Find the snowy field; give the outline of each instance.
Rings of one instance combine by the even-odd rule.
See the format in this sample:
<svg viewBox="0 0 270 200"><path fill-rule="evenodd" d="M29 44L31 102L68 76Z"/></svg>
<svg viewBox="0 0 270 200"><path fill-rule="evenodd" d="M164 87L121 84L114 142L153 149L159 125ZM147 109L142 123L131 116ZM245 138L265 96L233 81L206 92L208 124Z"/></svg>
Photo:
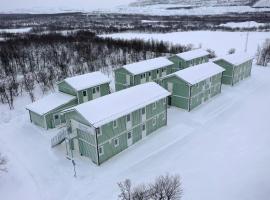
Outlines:
<svg viewBox="0 0 270 200"><path fill-rule="evenodd" d="M0 33L26 33L32 30L32 29L30 26L29 28L25 28L13 29L0 29Z"/></svg>
<svg viewBox="0 0 270 200"><path fill-rule="evenodd" d="M257 27L264 26L267 24L261 23L256 22L254 21L248 21L244 22L230 22L223 24L219 25L223 27L238 28L242 28Z"/></svg>
<svg viewBox="0 0 270 200"><path fill-rule="evenodd" d="M228 50L232 48L235 48L237 52L244 51L247 33L243 32L233 32L211 31L192 31L188 32L176 32L163 34L163 33L159 34L155 33L151 34L151 33L122 33L110 34L103 37L108 37L124 39L134 39L134 38L147 40L152 39L157 40L161 40L176 44L192 44L196 47L203 46L201 47L206 49L210 48L216 51L217 54L220 55L227 54ZM264 42L266 38L270 38L270 32L250 32L249 36L248 51L251 55L255 55L258 46Z"/></svg>
<svg viewBox="0 0 270 200"><path fill-rule="evenodd" d="M270 105L270 68L266 68L254 66L252 73L252 77L233 87L223 86L223 93L189 113L177 108L169 108L168 113L168 125L113 158L99 167L95 166L89 160L76 156L78 177L74 178L71 162L65 158L65 149L64 144L54 149L50 149L50 139L58 130L45 131L30 123L24 106L30 103L29 96L24 96L15 100L15 110L10 112L6 106L0 105L0 144L0 151L8 157L9 161L8 166L9 172L0 176L0 194L4 200L24 199L33 200L103 200L116 199L119 192L116 183L128 177L136 183L150 182L155 177L167 172L180 174L183 182L184 195L183 200L265 200L269 200L270 182L269 170L270 166L270 125L269 121Z"/></svg>

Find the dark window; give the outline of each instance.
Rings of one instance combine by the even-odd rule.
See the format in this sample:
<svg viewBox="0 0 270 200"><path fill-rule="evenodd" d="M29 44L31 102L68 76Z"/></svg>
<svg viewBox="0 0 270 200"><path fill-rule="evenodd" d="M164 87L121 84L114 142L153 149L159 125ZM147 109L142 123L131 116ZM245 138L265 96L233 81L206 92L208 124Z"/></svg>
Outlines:
<svg viewBox="0 0 270 200"><path fill-rule="evenodd" d="M87 96L87 92L85 91L83 91L83 96Z"/></svg>
<svg viewBox="0 0 270 200"><path fill-rule="evenodd" d="M142 108L142 113L144 116L145 112L145 108Z"/></svg>
<svg viewBox="0 0 270 200"><path fill-rule="evenodd" d="M131 132L128 132L128 138L129 140L132 136Z"/></svg>
<svg viewBox="0 0 270 200"><path fill-rule="evenodd" d="M145 128L145 124L142 125L142 129L144 132Z"/></svg>
<svg viewBox="0 0 270 200"><path fill-rule="evenodd" d="M129 122L131 117L129 116L131 115L127 115L127 121Z"/></svg>
<svg viewBox="0 0 270 200"><path fill-rule="evenodd" d="M54 117L56 121L57 120L59 119L59 115L55 115Z"/></svg>
<svg viewBox="0 0 270 200"><path fill-rule="evenodd" d="M93 88L93 94L97 93L96 92L96 88Z"/></svg>
<svg viewBox="0 0 270 200"><path fill-rule="evenodd" d="M100 90L100 88L98 87L96 89L98 93Z"/></svg>

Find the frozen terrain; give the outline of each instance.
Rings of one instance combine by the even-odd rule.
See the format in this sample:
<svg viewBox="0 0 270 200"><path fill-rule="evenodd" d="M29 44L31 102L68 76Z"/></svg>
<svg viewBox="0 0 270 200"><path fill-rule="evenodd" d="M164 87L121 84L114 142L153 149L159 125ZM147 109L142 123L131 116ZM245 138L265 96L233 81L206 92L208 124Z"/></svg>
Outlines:
<svg viewBox="0 0 270 200"><path fill-rule="evenodd" d="M0 33L26 33L30 31L31 31L32 28L30 26L29 28L25 28L11 29L0 29Z"/></svg>
<svg viewBox="0 0 270 200"><path fill-rule="evenodd" d="M93 200L116 199L118 193L117 182L129 177L136 183L148 182L158 175L168 172L180 174L182 178L184 191L184 200L252 200L256 199L265 200L269 199L270 183L269 169L270 165L270 133L269 115L270 111L269 103L270 99L270 68L266 68L254 66L252 73L252 77L233 87L223 86L222 94L189 113L177 108L170 108L168 112L168 126L161 129L147 138L98 167L93 164L87 159L76 156L78 177L74 178L71 162L65 158L65 144L54 149L50 149L50 138L59 130L46 131L39 128L30 123L24 106L30 103L28 96L16 99L15 110L9 111L6 106L0 105L0 112L1 118L0 125L1 129L0 136L0 149L9 159L8 168L10 172L1 175L0 184L0 194L6 200L22 199L37 200L82 200L89 199Z"/></svg>
<svg viewBox="0 0 270 200"><path fill-rule="evenodd" d="M194 44L196 48L200 46L205 49L210 48L216 51L216 53L220 55L227 54L228 50L232 48L235 48L237 52L242 52L245 48L245 44L247 36L247 33L243 32L233 32L211 31L192 31L188 32L176 32L163 34L151 33L124 33L110 34L103 37L108 37L124 39L135 39L133 38L148 40L154 39L155 40L161 40L176 44ZM264 43L265 39L270 37L269 32L250 32L249 35L248 51L251 55L255 55L258 45Z"/></svg>
<svg viewBox="0 0 270 200"><path fill-rule="evenodd" d="M245 28L254 27L258 27L266 25L267 24L261 23L260 23L253 21L248 21L244 22L229 22L224 24L220 24L220 26L234 28Z"/></svg>

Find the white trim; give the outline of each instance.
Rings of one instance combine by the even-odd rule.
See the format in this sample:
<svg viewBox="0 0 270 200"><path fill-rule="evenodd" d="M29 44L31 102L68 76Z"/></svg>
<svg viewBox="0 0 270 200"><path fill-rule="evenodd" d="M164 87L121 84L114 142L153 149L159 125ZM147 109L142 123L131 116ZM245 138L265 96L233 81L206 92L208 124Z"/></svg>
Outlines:
<svg viewBox="0 0 270 200"><path fill-rule="evenodd" d="M147 122L149 122L154 118L163 113L166 115L166 111L162 111L164 112L161 112L152 117L145 121L143 121L140 123L134 126L129 130L124 130L123 132L119 133L113 137L104 141L98 145L103 145L110 141L111 140L115 138L119 137L124 134L126 134L131 131L135 128L142 125L143 124L147 124Z"/></svg>
<svg viewBox="0 0 270 200"><path fill-rule="evenodd" d="M100 156L104 155L104 149L103 145L100 145L98 148L98 155ZM101 149L101 153L100 151Z"/></svg>
<svg viewBox="0 0 270 200"><path fill-rule="evenodd" d="M113 128L117 128L118 126L118 124L117 119L115 120L113 120Z"/></svg>
<svg viewBox="0 0 270 200"><path fill-rule="evenodd" d="M113 138L114 147L118 147L119 145L119 138L115 138L114 140ZM115 143L117 140L117 144Z"/></svg>

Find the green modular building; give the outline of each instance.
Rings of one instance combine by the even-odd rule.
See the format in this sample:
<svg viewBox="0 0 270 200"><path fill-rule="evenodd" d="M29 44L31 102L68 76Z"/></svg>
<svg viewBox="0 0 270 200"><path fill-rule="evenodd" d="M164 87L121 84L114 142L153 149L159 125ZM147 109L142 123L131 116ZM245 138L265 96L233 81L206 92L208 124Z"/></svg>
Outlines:
<svg viewBox="0 0 270 200"><path fill-rule="evenodd" d="M168 58L168 59L174 63L174 72L183 69L193 66L208 62L209 60L208 55L209 57L209 52L206 51L201 49L195 49L197 50L193 50L177 54Z"/></svg>
<svg viewBox="0 0 270 200"><path fill-rule="evenodd" d="M233 86L237 83L246 78L251 76L252 65L253 59L252 57L245 53L237 53L235 54L227 55L223 57L215 59L214 63L222 67L226 70L223 74L222 79L222 83L225 84Z"/></svg>
<svg viewBox="0 0 270 200"><path fill-rule="evenodd" d="M224 70L223 68L211 62L206 63L187 68L176 72L163 78L161 85L173 94L168 98L168 104L174 106L190 111L211 98L221 92L221 85L222 74Z"/></svg>
<svg viewBox="0 0 270 200"><path fill-rule="evenodd" d="M117 69L114 71L115 75L115 87L116 91L117 91L148 82L159 82L161 78L173 72L174 63L164 57L160 57L158 58L157 58L146 60L131 64L129 64Z"/></svg>
<svg viewBox="0 0 270 200"><path fill-rule="evenodd" d="M100 72L95 72L86 74L65 79L64 81L58 83L58 88L59 92L54 93L43 98L27 106L26 109L29 111L30 121L35 124L46 129L50 129L63 126L66 122L64 117L60 113L64 110L72 107L87 101L106 95L110 93L109 84L110 80L104 75Z"/></svg>
<svg viewBox="0 0 270 200"><path fill-rule="evenodd" d="M72 142L71 148L76 151L78 151L83 156L87 157L92 160L95 164L99 165L127 148L153 132L167 124L167 98L170 94L169 92L154 82L146 83L113 93L86 103L76 106L72 109L64 111L67 124L67 129Z"/></svg>

